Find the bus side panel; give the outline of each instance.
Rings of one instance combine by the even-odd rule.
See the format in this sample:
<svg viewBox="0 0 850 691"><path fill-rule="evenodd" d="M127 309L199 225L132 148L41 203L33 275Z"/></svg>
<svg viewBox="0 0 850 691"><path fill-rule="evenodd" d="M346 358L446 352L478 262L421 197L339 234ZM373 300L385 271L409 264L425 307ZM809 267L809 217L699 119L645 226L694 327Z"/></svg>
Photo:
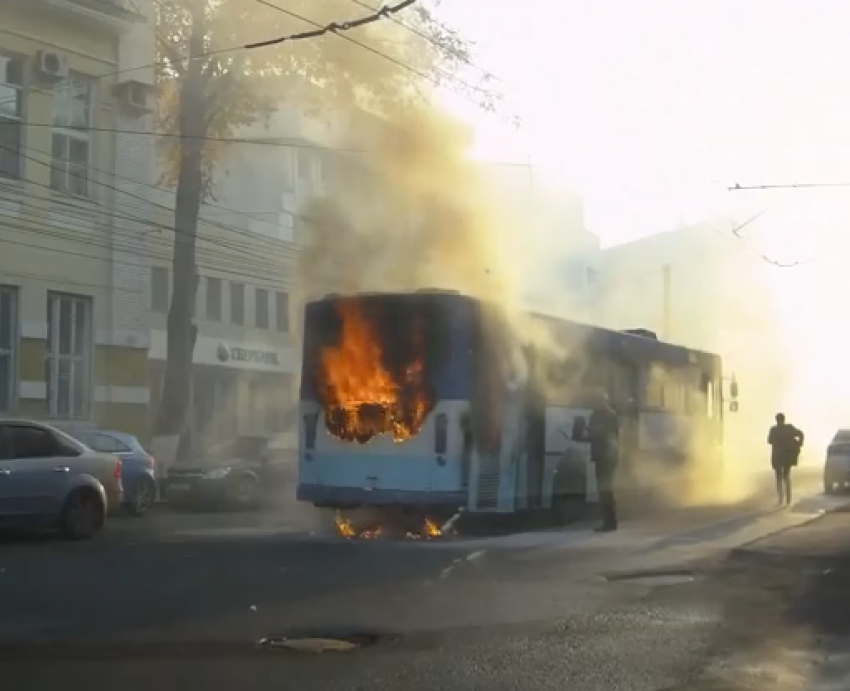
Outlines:
<svg viewBox="0 0 850 691"><path fill-rule="evenodd" d="M588 442L577 442L570 439L575 418L582 416L587 419L592 411L588 408L547 406L545 413L545 464L541 490L542 508L552 508L552 500L555 489L555 481L556 473L571 473L585 477L584 491L586 500L592 502L597 501L598 497L594 468L590 460L589 446Z"/></svg>

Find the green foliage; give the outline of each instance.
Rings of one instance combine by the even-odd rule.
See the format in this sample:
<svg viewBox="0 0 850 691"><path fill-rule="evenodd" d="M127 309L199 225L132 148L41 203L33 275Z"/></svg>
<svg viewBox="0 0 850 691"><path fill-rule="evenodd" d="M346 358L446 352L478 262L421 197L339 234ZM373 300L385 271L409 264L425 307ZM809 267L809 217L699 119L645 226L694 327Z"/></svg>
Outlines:
<svg viewBox="0 0 850 691"><path fill-rule="evenodd" d="M211 138L232 137L239 127L267 119L283 102L293 103L315 115L329 106L339 110L362 105L379 112L391 112L421 98L419 87L428 82L446 83L469 63L469 45L459 35L436 21L427 9L417 4L395 16L415 33L388 18L341 34L288 42L258 49L229 51L201 58L207 136ZM254 0L156 0L156 33L158 40L158 131L173 133L178 131L180 88L188 73L186 60L193 32L202 32L205 52L217 51L316 28L312 25ZM274 4L322 26L334 21L358 18L372 13L353 0L268 0ZM175 185L180 163L180 140L174 136L159 139L159 152L165 164L163 183ZM221 145L208 139L204 147L205 192L209 194ZM471 86L469 95L492 107L492 94L485 88ZM347 36L390 57L380 56L342 37ZM203 9L203 21L193 21L193 10ZM379 0L365 0L364 4L377 7Z"/></svg>

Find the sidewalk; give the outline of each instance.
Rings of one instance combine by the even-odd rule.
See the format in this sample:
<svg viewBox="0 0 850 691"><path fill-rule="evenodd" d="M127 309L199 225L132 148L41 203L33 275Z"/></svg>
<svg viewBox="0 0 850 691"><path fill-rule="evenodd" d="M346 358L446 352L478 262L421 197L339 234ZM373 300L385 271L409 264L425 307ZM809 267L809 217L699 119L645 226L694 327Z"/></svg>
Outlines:
<svg viewBox="0 0 850 691"><path fill-rule="evenodd" d="M587 563L579 570L596 572L663 569L720 557L732 551L766 538L815 521L826 513L838 510L850 503L850 497L816 494L799 500L789 507L766 506L755 510L748 509L719 520L711 519L704 523L695 522L677 529L670 520L638 522L625 525L615 533L597 534L587 525L549 533L511 536L485 546L496 548L504 546L527 548L521 559L531 561L569 558L573 561Z"/></svg>
<svg viewBox="0 0 850 691"><path fill-rule="evenodd" d="M723 623L715 638L713 654L714 662L703 671L703 679L711 689L776 689L780 691L844 691L850 688L850 532L850 511L838 510L804 524L778 532L737 548L709 575L707 584L723 593L724 611Z"/></svg>

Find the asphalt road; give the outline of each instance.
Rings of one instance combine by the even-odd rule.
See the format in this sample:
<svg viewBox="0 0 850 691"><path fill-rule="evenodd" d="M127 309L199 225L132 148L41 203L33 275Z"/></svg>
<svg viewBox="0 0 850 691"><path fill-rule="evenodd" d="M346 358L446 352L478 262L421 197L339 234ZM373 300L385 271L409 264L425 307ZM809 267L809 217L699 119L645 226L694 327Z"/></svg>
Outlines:
<svg viewBox="0 0 850 691"><path fill-rule="evenodd" d="M593 545L526 561L516 550L485 548L468 541L457 545L333 540L278 526L269 517L254 517L230 530L233 518L164 515L115 521L98 540L69 544L53 538L4 540L0 547L0 675L9 688L40 689L84 678L87 688L167 689L206 686L218 689L276 689L573 688L593 690L734 689L717 671L732 654L726 643L736 641L735 656L753 648L753 628L760 643L784 635L773 600L759 611L741 606L764 583L763 567L737 561L700 564L693 581L659 584L601 578L611 564L590 568L581 555L593 553ZM327 636L341 638L368 633L361 650L319 654L257 647L262 637ZM670 530L696 529L707 513L698 511L669 518Z"/></svg>

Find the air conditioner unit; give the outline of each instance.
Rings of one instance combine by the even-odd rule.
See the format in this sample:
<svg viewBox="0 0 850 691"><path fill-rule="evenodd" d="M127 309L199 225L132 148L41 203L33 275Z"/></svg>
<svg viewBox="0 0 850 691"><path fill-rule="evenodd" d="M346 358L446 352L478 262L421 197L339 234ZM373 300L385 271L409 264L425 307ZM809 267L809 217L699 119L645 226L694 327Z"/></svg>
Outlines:
<svg viewBox="0 0 850 691"><path fill-rule="evenodd" d="M37 76L43 81L54 83L66 79L69 75L68 59L66 55L61 53L43 50L37 52L36 57L36 68Z"/></svg>
<svg viewBox="0 0 850 691"><path fill-rule="evenodd" d="M153 111L154 86L146 83L134 80L127 80L116 85L116 93L120 106L125 110L131 113L138 115L149 113Z"/></svg>

